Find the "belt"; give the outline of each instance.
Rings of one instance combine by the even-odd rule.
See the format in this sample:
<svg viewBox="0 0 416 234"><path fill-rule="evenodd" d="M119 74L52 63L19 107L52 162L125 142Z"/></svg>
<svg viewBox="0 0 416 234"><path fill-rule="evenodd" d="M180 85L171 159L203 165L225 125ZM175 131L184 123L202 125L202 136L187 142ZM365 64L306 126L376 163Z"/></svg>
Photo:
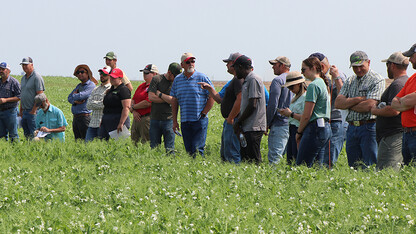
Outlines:
<svg viewBox="0 0 416 234"><path fill-rule="evenodd" d="M4 108L0 108L0 111L4 111L15 108L16 107L8 107Z"/></svg>
<svg viewBox="0 0 416 234"><path fill-rule="evenodd" d="M347 122L351 125L357 126L356 127L364 125L370 123L374 123L377 121L374 119L369 119L371 120L367 120L353 121L349 121Z"/></svg>
<svg viewBox="0 0 416 234"><path fill-rule="evenodd" d="M79 117L90 116L90 113L81 113L79 114L75 114L72 116L76 117Z"/></svg>
<svg viewBox="0 0 416 234"><path fill-rule="evenodd" d="M407 133L416 131L416 127L411 127L407 128L409 127L404 127L403 130L406 134Z"/></svg>

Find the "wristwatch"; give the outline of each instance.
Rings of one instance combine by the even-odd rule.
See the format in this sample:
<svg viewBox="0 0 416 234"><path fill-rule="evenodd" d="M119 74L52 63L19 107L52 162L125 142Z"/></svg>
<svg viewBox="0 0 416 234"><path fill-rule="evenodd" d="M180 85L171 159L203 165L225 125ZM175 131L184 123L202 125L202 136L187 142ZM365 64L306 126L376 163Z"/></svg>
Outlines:
<svg viewBox="0 0 416 234"><path fill-rule="evenodd" d="M161 91L158 96L160 97L158 98L161 98L163 93Z"/></svg>
<svg viewBox="0 0 416 234"><path fill-rule="evenodd" d="M294 118L294 114L296 113L292 112L291 111L290 117L293 118Z"/></svg>

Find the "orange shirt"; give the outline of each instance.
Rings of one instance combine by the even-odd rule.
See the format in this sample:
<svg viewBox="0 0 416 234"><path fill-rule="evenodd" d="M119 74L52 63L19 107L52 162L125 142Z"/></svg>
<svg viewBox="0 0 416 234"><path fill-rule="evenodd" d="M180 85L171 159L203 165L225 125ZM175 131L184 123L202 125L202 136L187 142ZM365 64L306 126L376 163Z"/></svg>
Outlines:
<svg viewBox="0 0 416 234"><path fill-rule="evenodd" d="M401 113L401 116L402 126L410 128L411 127L416 127L416 120L415 107ZM416 73L410 77L401 90L396 96L400 98L404 97L408 94L416 92Z"/></svg>

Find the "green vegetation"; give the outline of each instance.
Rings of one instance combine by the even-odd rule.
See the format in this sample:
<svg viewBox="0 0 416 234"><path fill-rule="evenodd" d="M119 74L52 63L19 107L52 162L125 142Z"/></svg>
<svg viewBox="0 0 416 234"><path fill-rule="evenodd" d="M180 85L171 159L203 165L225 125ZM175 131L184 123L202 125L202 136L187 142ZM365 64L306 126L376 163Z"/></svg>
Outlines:
<svg viewBox="0 0 416 234"><path fill-rule="evenodd" d="M14 145L0 140L1 151L0 158L0 232L102 232L157 233L161 232L238 233L276 232L299 233L317 232L332 233L366 232L377 233L416 233L415 221L416 217L415 168L407 167L399 172L388 170L377 172L373 168L363 171L348 168L345 153L341 155L338 167L332 170L281 165L272 168L265 162L259 166L248 164L235 165L220 162L219 150L222 120L217 104L211 113L205 158L198 157L194 160L186 154L180 138L176 142L177 152L175 157L164 154L163 147L151 151L149 144L135 146L129 140L104 142L96 141L88 144L74 142L71 126L66 130L66 142L29 142L22 140ZM76 79L57 77L46 77L47 95L53 104L62 109L70 125L72 121L67 96L77 83ZM263 157L267 155L267 137L263 137L262 146Z"/></svg>

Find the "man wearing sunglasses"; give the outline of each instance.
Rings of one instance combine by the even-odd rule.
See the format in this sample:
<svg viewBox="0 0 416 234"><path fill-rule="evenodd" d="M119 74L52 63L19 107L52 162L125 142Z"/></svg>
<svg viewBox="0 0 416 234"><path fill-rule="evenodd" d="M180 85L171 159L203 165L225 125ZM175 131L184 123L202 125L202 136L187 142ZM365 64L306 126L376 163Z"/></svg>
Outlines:
<svg viewBox="0 0 416 234"><path fill-rule="evenodd" d="M203 156L207 132L208 123L208 119L207 115L214 103L214 99L209 96L209 92L201 87L198 83L203 82L213 85L210 80L206 75L195 70L195 57L190 53L184 53L181 57L181 66L184 71L175 78L171 89L170 96L172 96L172 105L173 131L179 131L179 125L177 120L178 108L180 105L181 123L181 130L186 151L195 158L197 152Z"/></svg>
<svg viewBox="0 0 416 234"><path fill-rule="evenodd" d="M87 109L86 102L95 86L98 82L96 80L92 75L90 68L85 64L81 64L76 67L74 71L74 75L81 81L72 92L68 95L68 102L72 104L71 110L73 114L73 121L72 125L75 139L79 139L84 141L86 136L87 130L90 122L91 116L90 117L91 110Z"/></svg>

